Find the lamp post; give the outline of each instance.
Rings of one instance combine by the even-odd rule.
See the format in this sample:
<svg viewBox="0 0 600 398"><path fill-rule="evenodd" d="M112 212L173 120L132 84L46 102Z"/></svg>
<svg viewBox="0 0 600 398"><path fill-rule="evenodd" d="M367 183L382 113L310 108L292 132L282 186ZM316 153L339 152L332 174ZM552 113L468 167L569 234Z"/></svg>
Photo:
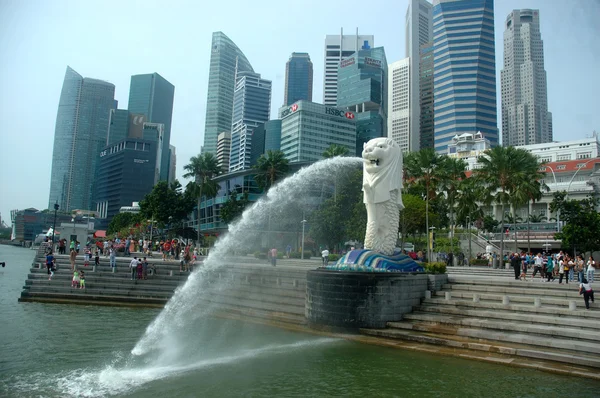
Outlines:
<svg viewBox="0 0 600 398"><path fill-rule="evenodd" d="M582 168L583 168L589 163L598 159L594 158L587 161L582 164L578 165L578 167L576 171L570 181L567 187L567 196L566 194L567 198L569 193L570 187L571 185L574 180L575 177Z"/></svg>
<svg viewBox="0 0 600 398"><path fill-rule="evenodd" d="M470 267L470 261L472 253L471 242L472 236L470 220L470 215L467 215L467 222L469 237L469 250L467 263Z"/></svg>
<svg viewBox="0 0 600 398"><path fill-rule="evenodd" d="M556 178L555 173L552 167L546 165L545 168L550 169L551 173L552 173L555 185L555 190L558 191L557 181ZM557 209L557 232L560 232L560 211L561 210Z"/></svg>
<svg viewBox="0 0 600 398"><path fill-rule="evenodd" d="M432 262L432 252L434 241L434 239L433 234L436 228L437 227L431 226L433 227L429 227L429 234L432 236L428 236L428 262Z"/></svg>
<svg viewBox="0 0 600 398"><path fill-rule="evenodd" d="M54 247L55 241L54 243L55 236L56 220L57 216L57 212L59 208L59 204L56 202L54 205L54 211L55 209L54 216L53 228L52 237L52 246L54 252Z"/></svg>
<svg viewBox="0 0 600 398"><path fill-rule="evenodd" d="M304 247L305 229L305 224L308 222L305 219L301 221L302 227L302 232L301 251L301 259L304 259Z"/></svg>

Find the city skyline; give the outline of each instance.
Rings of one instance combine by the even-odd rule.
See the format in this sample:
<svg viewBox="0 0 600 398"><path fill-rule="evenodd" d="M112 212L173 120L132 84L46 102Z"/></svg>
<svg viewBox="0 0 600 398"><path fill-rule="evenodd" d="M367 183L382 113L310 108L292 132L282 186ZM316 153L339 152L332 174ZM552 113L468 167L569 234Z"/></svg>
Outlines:
<svg viewBox="0 0 600 398"><path fill-rule="evenodd" d="M273 17L274 24L249 31L239 22L246 19L246 14L220 5L212 6L217 13L233 12L231 19L219 18L198 28L192 24L188 7L177 6L162 9L164 16L178 22L156 33L148 25L138 33L144 19L154 13L125 4L122 16L114 16L110 9L100 10L92 3L69 5L69 16L61 15L67 5L59 2L49 5L24 2L2 3L0 15L4 53L9 61L2 65L2 116L8 123L2 134L2 145L4 162L17 167L2 171L0 182L4 188L11 182L16 182L12 194L0 200L0 213L7 220L10 208L45 207L49 183L48 172L39 177L40 169L51 169L49 150L52 146L56 113L64 69L68 63L83 75L112 82L116 87L116 97L122 105L127 102L130 75L155 71L168 78L176 87L171 143L178 148L178 177L191 155L197 155L203 142L211 36L213 31L223 31L238 45L258 72L274 82L271 115L283 102L285 63L291 52L302 51L310 54L315 68L313 99L322 98L323 56L323 38L342 27L351 33L355 29L375 36L377 46L384 46L389 63L402 59L405 50L402 19L408 6L408 0L392 5L380 0L372 5L373 9L386 9L385 13L364 14L331 18L327 10L334 5L323 6L322 13L312 13L310 3L304 10L316 27L307 32L301 19L279 21ZM501 68L503 23L513 9L539 9L548 78L548 104L553 113L554 139L582 138L600 129L600 115L593 111L598 108L595 95L599 90L599 79L593 72L598 59L598 44L592 42L600 30L593 23L600 10L600 5L587 1L573 1L570 8L556 7L549 1L509 1L495 4L496 69ZM115 29L108 37L100 27L100 23L83 18L93 8L97 19L112 18ZM262 19L277 14L277 4L273 3L262 10ZM31 102L22 98L33 98L36 117L31 119ZM41 182L28 187L22 182L29 178ZM135 12L140 22L125 18L126 14ZM142 45L149 41L145 34L154 39L152 48ZM115 43L129 36L133 42ZM84 32L75 38L72 31ZM499 72L496 85L499 94ZM16 77L27 76L26 80Z"/></svg>

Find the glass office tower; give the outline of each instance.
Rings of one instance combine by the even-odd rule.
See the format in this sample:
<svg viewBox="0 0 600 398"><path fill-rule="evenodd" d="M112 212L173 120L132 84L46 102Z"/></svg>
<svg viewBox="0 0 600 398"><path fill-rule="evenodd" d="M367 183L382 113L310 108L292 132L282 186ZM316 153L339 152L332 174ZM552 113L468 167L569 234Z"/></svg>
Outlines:
<svg viewBox="0 0 600 398"><path fill-rule="evenodd" d="M212 38L210 68L207 95L207 103L205 124L204 141L202 152L208 152L216 154L218 135L223 132L231 132L232 124L232 115L236 70L236 64L239 72L254 72L252 67L242 52L231 39L221 32L214 32Z"/></svg>
<svg viewBox="0 0 600 398"><path fill-rule="evenodd" d="M284 105L290 105L297 101L302 100L312 101L313 73L313 66L308 53L299 53L293 52L286 64L286 73L284 99Z"/></svg>
<svg viewBox="0 0 600 398"><path fill-rule="evenodd" d="M59 102L55 130L48 209L52 209L55 203L59 204L61 210L68 211L75 209L81 209L88 210L92 208L92 200L100 150L106 144L109 121L109 114L115 103L114 99L115 85L98 79L84 78L71 68L67 67Z"/></svg>
<svg viewBox="0 0 600 398"><path fill-rule="evenodd" d="M157 73L136 75L131 77L128 111L133 114L141 114L145 116L148 123L160 123L164 125L165 131L161 151L162 155L160 180L168 181L169 177L169 150L174 94L175 87L169 82Z"/></svg>

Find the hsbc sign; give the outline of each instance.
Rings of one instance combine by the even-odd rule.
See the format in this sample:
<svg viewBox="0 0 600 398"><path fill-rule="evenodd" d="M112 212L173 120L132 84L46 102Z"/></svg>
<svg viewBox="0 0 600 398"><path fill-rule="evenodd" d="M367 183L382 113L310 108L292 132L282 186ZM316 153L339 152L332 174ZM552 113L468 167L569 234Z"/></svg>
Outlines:
<svg viewBox="0 0 600 398"><path fill-rule="evenodd" d="M298 109L298 104L295 103L290 106L282 111L281 110L280 117L281 118L283 118L297 111Z"/></svg>
<svg viewBox="0 0 600 398"><path fill-rule="evenodd" d="M332 108L326 107L325 112L326 114L340 117L344 117L348 119L354 119L355 115L352 112L348 111L340 110L336 108Z"/></svg>

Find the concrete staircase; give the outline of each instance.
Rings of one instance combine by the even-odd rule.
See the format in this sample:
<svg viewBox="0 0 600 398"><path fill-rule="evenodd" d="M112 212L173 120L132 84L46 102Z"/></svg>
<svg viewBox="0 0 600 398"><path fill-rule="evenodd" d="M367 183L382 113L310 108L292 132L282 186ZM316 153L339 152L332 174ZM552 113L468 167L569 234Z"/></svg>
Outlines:
<svg viewBox="0 0 600 398"><path fill-rule="evenodd" d="M449 268L449 283L433 294L431 298L427 298L400 322L389 322L386 329L362 329L363 334L437 345L535 360L542 360L571 365L600 369L600 302L594 303L589 311L585 309L583 298L578 295L578 284L560 285L556 282L543 282L539 279L524 281L515 280L513 271L471 267Z"/></svg>
<svg viewBox="0 0 600 398"><path fill-rule="evenodd" d="M296 260L279 260L277 268L262 260L257 260L251 257L233 257L224 260L229 264L207 272L203 277L197 298L198 302L201 306L209 306L219 315L273 323L281 325L305 325L306 270L316 268L318 261ZM101 258L100 265L96 269L91 265L85 268L82 255L77 257L76 266L85 271L86 289L71 288L72 275L68 255L56 255L58 267L52 280L48 280L44 253L45 247L40 247L18 301L57 303L163 307L172 296L176 288L186 281L190 274L179 271L179 261L164 261L157 255L147 260L157 267L157 274L150 276L145 280L131 280L129 265L132 257L117 257L117 266L114 273L110 267L108 258Z"/></svg>

